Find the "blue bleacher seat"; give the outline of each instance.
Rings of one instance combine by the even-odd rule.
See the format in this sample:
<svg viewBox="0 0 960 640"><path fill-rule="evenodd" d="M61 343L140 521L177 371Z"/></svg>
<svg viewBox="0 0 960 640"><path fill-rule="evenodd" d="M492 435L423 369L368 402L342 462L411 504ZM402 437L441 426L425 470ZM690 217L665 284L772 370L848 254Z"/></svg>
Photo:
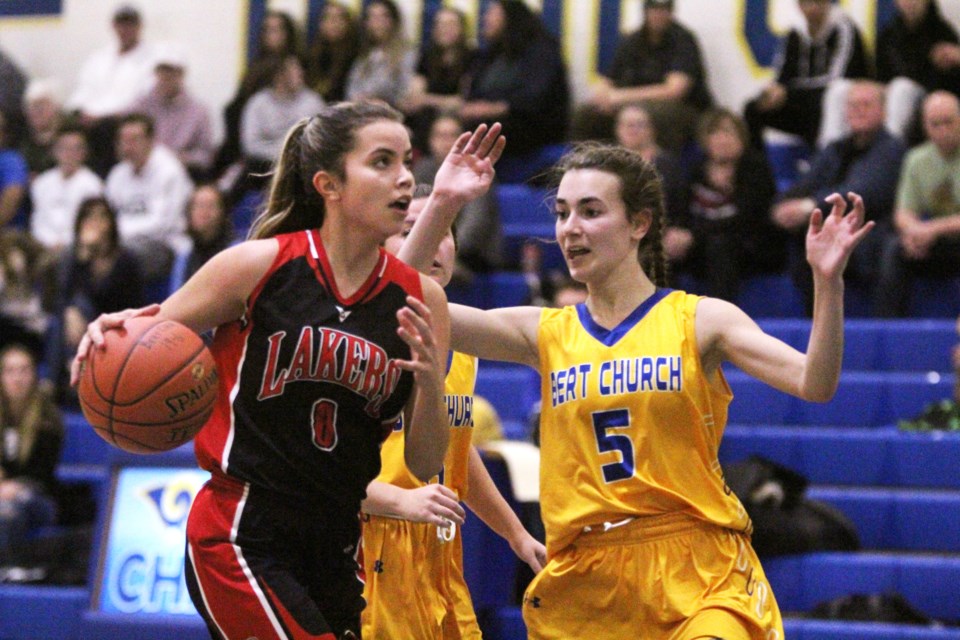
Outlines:
<svg viewBox="0 0 960 640"><path fill-rule="evenodd" d="M111 454L111 445L101 438L80 411L64 411L63 418L65 433L60 463L70 464L103 465L107 463Z"/></svg>
<svg viewBox="0 0 960 640"><path fill-rule="evenodd" d="M475 393L491 401L503 421L526 421L532 406L539 398L539 378L537 373L527 367L482 361L479 367Z"/></svg>
<svg viewBox="0 0 960 640"><path fill-rule="evenodd" d="M567 143L546 145L521 156L510 156L501 158L497 165L497 178L502 183L524 183L537 177L552 167L570 148Z"/></svg>

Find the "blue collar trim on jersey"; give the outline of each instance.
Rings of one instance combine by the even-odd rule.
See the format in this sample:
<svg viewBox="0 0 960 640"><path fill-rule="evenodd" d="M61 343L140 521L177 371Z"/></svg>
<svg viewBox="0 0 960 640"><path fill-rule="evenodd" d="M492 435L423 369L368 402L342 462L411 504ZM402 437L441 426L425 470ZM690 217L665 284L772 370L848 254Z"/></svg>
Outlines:
<svg viewBox="0 0 960 640"><path fill-rule="evenodd" d="M661 300L674 290L667 288L658 288L652 295L645 300L618 325L612 329L607 329L594 322L585 303L579 303L576 307L580 321L586 331L605 346L612 346L631 329Z"/></svg>

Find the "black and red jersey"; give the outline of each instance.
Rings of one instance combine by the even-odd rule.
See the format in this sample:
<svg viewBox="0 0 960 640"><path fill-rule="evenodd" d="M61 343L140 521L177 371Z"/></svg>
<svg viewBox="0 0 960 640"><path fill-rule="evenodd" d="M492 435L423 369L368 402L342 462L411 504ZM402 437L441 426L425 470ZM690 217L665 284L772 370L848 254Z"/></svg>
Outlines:
<svg viewBox="0 0 960 640"><path fill-rule="evenodd" d="M365 488L380 470L379 446L413 391L413 376L396 366L396 359L410 359L410 348L397 334L397 312L408 294L422 299L420 275L414 270L381 249L379 261L365 283L348 299L339 294L318 230L279 235L279 254L251 295L243 319L218 327L212 347L220 375L219 402L211 418L197 437L194 446L201 466L293 498L356 509L365 494Z"/></svg>

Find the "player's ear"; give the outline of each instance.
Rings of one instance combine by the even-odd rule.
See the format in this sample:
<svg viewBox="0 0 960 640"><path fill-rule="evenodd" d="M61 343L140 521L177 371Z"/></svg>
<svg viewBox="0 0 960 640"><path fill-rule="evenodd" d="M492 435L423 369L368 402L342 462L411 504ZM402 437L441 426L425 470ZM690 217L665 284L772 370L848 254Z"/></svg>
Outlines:
<svg viewBox="0 0 960 640"><path fill-rule="evenodd" d="M325 171L318 171L313 177L312 184L319 194L327 201L340 200L340 181L333 175Z"/></svg>
<svg viewBox="0 0 960 640"><path fill-rule="evenodd" d="M653 213L648 209L644 209L638 212L634 212L630 217L631 225L631 236L639 241L648 233L652 223Z"/></svg>

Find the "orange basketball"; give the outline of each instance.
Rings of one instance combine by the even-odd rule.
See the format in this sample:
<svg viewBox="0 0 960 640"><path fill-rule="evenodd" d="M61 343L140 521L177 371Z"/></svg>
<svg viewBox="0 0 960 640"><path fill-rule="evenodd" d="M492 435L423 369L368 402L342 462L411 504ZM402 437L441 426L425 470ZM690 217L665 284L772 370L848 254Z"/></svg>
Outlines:
<svg viewBox="0 0 960 640"><path fill-rule="evenodd" d="M78 393L84 415L99 435L112 445L133 453L156 453L176 448L194 437L212 413L218 395L218 376L212 355L198 334L180 323L151 316L128 319L122 329L104 332L105 348L91 348L81 372Z"/></svg>

